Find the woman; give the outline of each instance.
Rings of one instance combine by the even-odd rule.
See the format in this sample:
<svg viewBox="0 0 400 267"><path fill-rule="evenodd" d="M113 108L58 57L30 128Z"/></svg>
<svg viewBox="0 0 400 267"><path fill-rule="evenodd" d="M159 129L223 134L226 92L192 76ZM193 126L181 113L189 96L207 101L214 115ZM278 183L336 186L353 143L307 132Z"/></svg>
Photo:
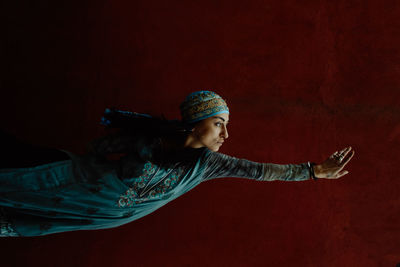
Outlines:
<svg viewBox="0 0 400 267"><path fill-rule="evenodd" d="M307 163L282 165L269 163L259 163L232 157L217 152L228 137L229 110L224 100L212 91L200 91L189 94L180 107L183 121L171 121L142 114L107 108L102 120L102 124L119 130L114 133L93 141L88 147L88 154L78 155L68 151L53 149L21 148L25 155L34 155L35 161L26 160L17 166L15 161L7 162L4 158L0 176L0 236L37 236L76 230L90 230L116 227L140 218L154 211L197 186L202 182L219 177L233 177L246 178L262 181L284 180L289 181L298 181L321 178L336 179L346 175L347 171L342 170L354 155L354 151L349 147L335 153L321 164ZM15 141L8 144L13 148L23 146Z"/></svg>

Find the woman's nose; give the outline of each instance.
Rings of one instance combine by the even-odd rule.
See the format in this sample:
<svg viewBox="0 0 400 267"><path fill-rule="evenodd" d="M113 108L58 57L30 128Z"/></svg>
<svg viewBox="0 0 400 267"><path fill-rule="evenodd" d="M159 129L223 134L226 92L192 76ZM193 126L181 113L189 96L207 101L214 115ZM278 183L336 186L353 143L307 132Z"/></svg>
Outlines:
<svg viewBox="0 0 400 267"><path fill-rule="evenodd" d="M223 135L224 139L227 139L229 136L228 131L226 127L226 126L222 129L225 129L223 131Z"/></svg>

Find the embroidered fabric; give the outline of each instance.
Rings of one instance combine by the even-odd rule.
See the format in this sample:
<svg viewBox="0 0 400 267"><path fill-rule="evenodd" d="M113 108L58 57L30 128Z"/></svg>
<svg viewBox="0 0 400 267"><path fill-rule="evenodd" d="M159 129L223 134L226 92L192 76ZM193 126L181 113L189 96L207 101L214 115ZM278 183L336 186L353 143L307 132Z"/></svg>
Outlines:
<svg viewBox="0 0 400 267"><path fill-rule="evenodd" d="M212 116L218 114L225 113L229 114L229 110L226 103L220 96L213 92L209 91L198 91L188 95L182 104L180 105L181 113L183 120L192 123Z"/></svg>
<svg viewBox="0 0 400 267"><path fill-rule="evenodd" d="M8 219L3 208L0 207L0 237L15 237L20 235L13 229L11 222Z"/></svg>
<svg viewBox="0 0 400 267"><path fill-rule="evenodd" d="M178 167L179 164L177 164L172 168L166 170L166 173L160 180L152 182L153 178L161 168L161 166L157 166L148 161L144 166L143 170L143 174L137 178L135 178L133 183L125 193L121 195L116 205L121 208L130 207L143 202L161 197L169 190L175 186L180 180L184 172L184 167Z"/></svg>

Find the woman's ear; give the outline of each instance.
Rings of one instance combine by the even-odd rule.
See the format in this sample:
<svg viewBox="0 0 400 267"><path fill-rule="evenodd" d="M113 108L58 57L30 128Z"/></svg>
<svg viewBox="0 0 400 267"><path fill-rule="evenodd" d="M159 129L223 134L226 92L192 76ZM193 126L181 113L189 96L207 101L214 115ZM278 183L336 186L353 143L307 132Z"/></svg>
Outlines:
<svg viewBox="0 0 400 267"><path fill-rule="evenodd" d="M186 132L190 133L194 132L196 127L197 123L193 123L186 125L185 130Z"/></svg>

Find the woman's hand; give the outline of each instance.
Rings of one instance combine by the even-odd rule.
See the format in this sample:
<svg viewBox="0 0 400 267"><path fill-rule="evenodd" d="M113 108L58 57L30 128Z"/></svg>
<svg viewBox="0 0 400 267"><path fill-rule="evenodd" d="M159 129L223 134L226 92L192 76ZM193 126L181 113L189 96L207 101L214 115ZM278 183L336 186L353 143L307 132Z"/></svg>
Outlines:
<svg viewBox="0 0 400 267"><path fill-rule="evenodd" d="M319 165L314 165L314 171L315 177L319 178L332 179L337 179L349 173L348 171L342 170L347 163L351 160L355 153L350 146L338 152L334 153L325 161Z"/></svg>

